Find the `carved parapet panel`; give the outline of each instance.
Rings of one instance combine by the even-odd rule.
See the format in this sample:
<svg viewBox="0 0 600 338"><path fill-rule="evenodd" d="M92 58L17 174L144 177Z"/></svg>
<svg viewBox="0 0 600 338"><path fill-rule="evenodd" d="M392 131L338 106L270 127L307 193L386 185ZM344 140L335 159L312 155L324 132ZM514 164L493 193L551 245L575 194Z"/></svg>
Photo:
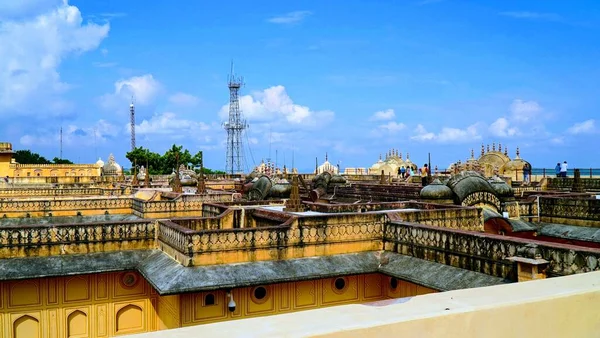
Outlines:
<svg viewBox="0 0 600 338"><path fill-rule="evenodd" d="M540 197L540 215L544 217L585 220L596 221L600 221L600 199L582 198Z"/></svg>
<svg viewBox="0 0 600 338"><path fill-rule="evenodd" d="M496 276L516 280L516 272L514 264L506 258L530 251L532 241L505 237L497 235L472 233L461 231L455 231L408 223L394 222L387 225L384 235L385 248L399 253ZM551 244L536 241L536 252L544 259L549 261L548 273L555 276L600 270L600 250L583 248L559 244Z"/></svg>
<svg viewBox="0 0 600 338"><path fill-rule="evenodd" d="M142 241L151 247L155 237L155 222L151 220L142 220L140 221L127 221L115 223L109 222L77 224L47 225L21 226L9 226L0 228L0 258L7 258L28 255L40 255L69 253L68 246L86 245L85 252L104 251L108 243L125 242L132 243ZM119 248L127 248L119 246Z"/></svg>

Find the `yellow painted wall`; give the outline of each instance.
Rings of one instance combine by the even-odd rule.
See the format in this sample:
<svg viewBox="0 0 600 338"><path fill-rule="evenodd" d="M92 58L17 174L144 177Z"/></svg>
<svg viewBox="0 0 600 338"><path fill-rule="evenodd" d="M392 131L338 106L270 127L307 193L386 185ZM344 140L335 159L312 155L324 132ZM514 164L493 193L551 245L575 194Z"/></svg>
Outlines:
<svg viewBox="0 0 600 338"><path fill-rule="evenodd" d="M436 292L436 290L431 289L408 282L396 279L395 288L391 290L391 277L379 274L366 274L334 278L284 283L253 287L233 289L233 297L237 305L235 312L229 312L227 306L229 299L224 291L206 292L181 295L181 304L182 326L188 326L229 320L271 315L345 304L368 302L392 298L406 297ZM258 287L263 287L266 291L266 296L260 300L255 297ZM344 286L340 291L335 287L338 279L344 280ZM215 299L214 305L206 304L207 296Z"/></svg>
<svg viewBox="0 0 600 338"><path fill-rule="evenodd" d="M67 337L108 337L182 327L214 322L270 315L344 304L359 303L436 292L430 289L398 280L395 289L390 289L392 278L379 274L371 274L276 284L234 289L233 295L237 305L235 313L230 312L227 306L229 299L224 291L218 291L166 296L159 296L149 284L136 272L122 272L4 282L0 283L1 300L0 305L0 336L8 338ZM257 299L259 287L266 291L263 298Z"/></svg>
<svg viewBox="0 0 600 338"><path fill-rule="evenodd" d="M127 272L54 278L48 278L6 282L0 284L2 295L0 310L0 332L2 337L10 338L65 337L109 337L127 334L153 331L157 329L156 310L158 296L145 280L136 272Z"/></svg>
<svg viewBox="0 0 600 338"><path fill-rule="evenodd" d="M12 153L0 153L0 177L4 178L5 176L13 177L13 174L14 170L10 168L10 162L12 157Z"/></svg>
<svg viewBox="0 0 600 338"><path fill-rule="evenodd" d="M65 164L13 164L9 166L13 171L12 175L8 175L11 177L52 177L75 176L97 177L100 176L101 168L94 164L71 164L73 165Z"/></svg>

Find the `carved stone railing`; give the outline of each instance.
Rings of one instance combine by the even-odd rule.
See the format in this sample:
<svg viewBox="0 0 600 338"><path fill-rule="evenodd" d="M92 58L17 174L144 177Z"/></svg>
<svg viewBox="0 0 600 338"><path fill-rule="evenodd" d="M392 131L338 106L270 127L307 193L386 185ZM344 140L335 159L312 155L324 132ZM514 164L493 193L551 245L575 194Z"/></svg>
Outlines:
<svg viewBox="0 0 600 338"><path fill-rule="evenodd" d="M484 231L484 226L483 217L481 209L475 208L466 208L453 208L434 210L402 211L392 212L388 213L391 220L410 222L435 226L453 229L457 229L475 231Z"/></svg>
<svg viewBox="0 0 600 338"><path fill-rule="evenodd" d="M132 199L128 198L87 198L83 199L41 199L19 200L0 200L0 213L16 212L25 214L30 213L50 213L56 211L74 211L98 209L107 211L111 209L130 209L132 205Z"/></svg>
<svg viewBox="0 0 600 338"><path fill-rule="evenodd" d="M483 234L458 230L454 230L404 222L391 222L385 225L384 236L384 246L386 250L461 268L486 274L516 280L516 267L513 262L507 260L508 257L517 256L519 252L527 250L533 245L538 250L542 257L550 262L547 274L557 276L600 270L600 250L568 245L514 238L491 234Z"/></svg>
<svg viewBox="0 0 600 338"><path fill-rule="evenodd" d="M160 248L185 265L216 264L223 261L232 262L255 260L263 260L275 257L285 257L289 258L309 256L318 249L331 254L377 250L381 248L382 230L387 217L383 214L364 214L360 215L339 214L335 215L296 217L281 217L281 224L274 226L264 226L236 229L220 229L195 231L171 221L159 221L159 240L166 246L158 244Z"/></svg>
<svg viewBox="0 0 600 338"><path fill-rule="evenodd" d="M138 221L104 222L54 225L13 225L0 227L0 258L5 258L31 256L47 256L59 254L99 252L134 249L145 249L154 247L154 241L156 233L155 220L140 220Z"/></svg>
<svg viewBox="0 0 600 338"><path fill-rule="evenodd" d="M600 226L600 199L590 198L575 198L553 197L540 197L540 216L546 219L547 222L558 222L566 220L575 225Z"/></svg>
<svg viewBox="0 0 600 338"><path fill-rule="evenodd" d="M547 178L548 182L547 187L548 190L566 190L570 191L573 185L574 178L570 177L565 178ZM600 191L600 178L586 178L582 177L581 181L584 191Z"/></svg>
<svg viewBox="0 0 600 338"><path fill-rule="evenodd" d="M94 188L28 188L24 189L20 188L0 188L0 198L13 197L29 197L46 196L50 197L61 196L95 196L99 195L110 196L121 196L128 192L126 189L116 189Z"/></svg>

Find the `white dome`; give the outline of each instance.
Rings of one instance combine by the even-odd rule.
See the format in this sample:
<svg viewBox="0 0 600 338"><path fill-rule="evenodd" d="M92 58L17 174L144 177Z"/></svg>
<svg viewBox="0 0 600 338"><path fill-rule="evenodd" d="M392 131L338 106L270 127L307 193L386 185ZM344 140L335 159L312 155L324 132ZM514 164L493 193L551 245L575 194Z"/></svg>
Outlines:
<svg viewBox="0 0 600 338"><path fill-rule="evenodd" d="M105 163L103 163L105 162L101 160L101 159L100 157L96 163L97 166L99 167L103 167Z"/></svg>

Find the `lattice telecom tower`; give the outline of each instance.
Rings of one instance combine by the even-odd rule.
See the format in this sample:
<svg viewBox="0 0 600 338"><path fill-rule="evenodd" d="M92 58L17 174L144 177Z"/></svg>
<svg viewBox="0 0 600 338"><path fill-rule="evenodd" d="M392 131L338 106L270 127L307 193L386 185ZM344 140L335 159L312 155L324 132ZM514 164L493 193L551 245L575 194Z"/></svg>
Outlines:
<svg viewBox="0 0 600 338"><path fill-rule="evenodd" d="M136 147L135 130L135 107L133 101L133 97L130 106L130 121L131 141L131 151L134 151Z"/></svg>
<svg viewBox="0 0 600 338"><path fill-rule="evenodd" d="M224 125L227 134L226 172L230 174L241 173L243 172L243 154L242 133L248 126L245 120L242 119L239 104L239 90L243 84L243 77L235 77L233 63L232 61L231 68L231 72L229 76L228 85L230 93L229 114L228 120Z"/></svg>

